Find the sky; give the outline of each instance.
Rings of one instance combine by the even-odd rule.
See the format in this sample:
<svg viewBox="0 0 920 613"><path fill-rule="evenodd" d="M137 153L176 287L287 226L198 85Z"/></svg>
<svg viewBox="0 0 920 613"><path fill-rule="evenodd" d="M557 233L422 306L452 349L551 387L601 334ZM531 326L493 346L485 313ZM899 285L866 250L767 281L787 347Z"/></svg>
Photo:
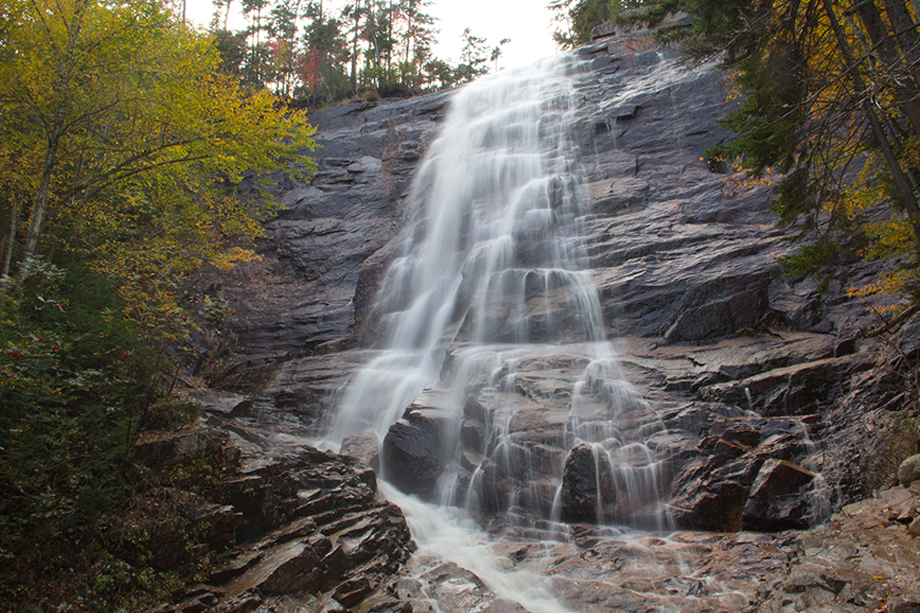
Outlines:
<svg viewBox="0 0 920 613"><path fill-rule="evenodd" d="M490 49L506 37L512 41L503 46L498 68L510 68L532 64L536 61L557 54L552 38L552 14L546 7L550 0L434 0L428 9L429 14L438 19L436 26L440 31L434 55L458 64L462 43L461 34L469 26L473 35L485 38ZM212 0L187 0L187 16L202 26L207 26L213 13ZM245 24L239 16L236 22L231 17L230 28L235 29ZM336 11L345 4L345 0L332 0L331 4ZM241 0L234 0L232 7L239 8Z"/></svg>

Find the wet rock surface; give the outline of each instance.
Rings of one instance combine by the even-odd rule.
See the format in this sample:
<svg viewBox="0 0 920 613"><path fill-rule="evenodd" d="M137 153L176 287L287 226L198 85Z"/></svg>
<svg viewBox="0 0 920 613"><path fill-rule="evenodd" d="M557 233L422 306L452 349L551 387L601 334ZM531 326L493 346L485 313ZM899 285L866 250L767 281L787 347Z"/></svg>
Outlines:
<svg viewBox="0 0 920 613"><path fill-rule="evenodd" d="M232 445L246 429L238 425L230 435L222 427L199 430L199 439L220 439L231 456L242 461L242 465L229 468L225 477L212 484L206 497L187 493L173 494L186 500L185 530L179 533L170 525L133 526L149 535L157 569L169 569L187 561L191 554L209 559L204 584L176 592L173 604L165 604L155 610L160 613L210 611L233 612L274 609L287 599L325 603L329 610L350 610L371 599L377 605L389 603L394 611L400 610L391 581L415 548L401 509L377 497L376 477L369 467L354 459L299 444L274 441L270 448ZM259 426L251 422L252 438L271 439L271 433L258 433ZM225 425L224 418L211 417L219 427Z"/></svg>
<svg viewBox="0 0 920 613"><path fill-rule="evenodd" d="M770 186L751 184L705 157L705 150L729 137L713 120L726 115L726 83L713 65L682 68L646 34L598 40L578 52L591 66L581 81L578 138L593 212L583 220L588 261L630 398L612 421L597 393L579 408L578 425L613 422L620 432L639 432L653 459L655 479L644 486L667 504L650 507L632 501L616 483L617 449L571 446L573 392L596 357L571 329L528 355L514 356L515 370L485 374L465 391L458 428L447 427L439 390L427 390L380 442L384 471L399 488L430 500L447 464L459 466L454 494L496 533L509 570L526 570L546 579L558 601L573 611L820 611L913 610L920 602L916 580L919 525L916 487L893 489L900 461L916 452L917 400L904 390L904 372L916 371L920 318L914 316L882 338L863 334L882 323L865 302L847 298L846 288L871 280L880 270L872 263L842 267L826 282L784 279L775 258L791 252L769 210ZM223 287L234 308L238 362L215 381L240 393L207 405L253 468L218 501L246 517L236 530L252 542L279 535L227 561L226 575L188 602L216 602L227 611L293 610L332 611L520 610L489 586L490 577L432 560L390 579L410 550L395 510L375 498L367 468L375 454L357 440L347 447L364 460L345 481L311 482L308 468L264 455L268 449L293 449L329 427L329 410L352 375L376 353L371 348L386 328L371 304L383 272L398 250L407 184L447 105L445 93L411 100L350 105L317 114L320 172L310 185L279 185L287 209L269 225L261 261L240 269ZM458 314L444 372L463 362L464 312ZM566 299L543 301L525 307L565 323ZM538 529L521 532L498 516L511 505L516 517L539 518ZM360 520L318 509L359 503L374 511ZM463 443L459 457L442 457L440 441L456 438ZM608 525L655 526L666 526L654 534L626 531ZM381 553L369 558L349 550L353 541ZM378 540L379 531L397 531L399 545ZM492 436L497 423L508 437L501 447ZM552 533L564 542L528 540Z"/></svg>

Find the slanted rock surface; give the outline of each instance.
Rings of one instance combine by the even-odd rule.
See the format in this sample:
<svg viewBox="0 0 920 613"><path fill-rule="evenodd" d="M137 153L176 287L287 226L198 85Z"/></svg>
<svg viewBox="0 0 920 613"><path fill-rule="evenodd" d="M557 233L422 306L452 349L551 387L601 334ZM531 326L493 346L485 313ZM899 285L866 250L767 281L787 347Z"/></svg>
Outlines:
<svg viewBox="0 0 920 613"><path fill-rule="evenodd" d="M916 452L917 397L906 385L920 357L920 316L914 315L880 335L867 334L883 323L866 301L849 297L847 289L877 278L882 263L850 263L825 280L785 278L776 260L793 249L769 211L770 185L752 185L705 152L730 137L715 121L728 113L726 80L713 63L687 69L675 51L658 47L652 33L609 31L578 51L585 64L575 129L593 212L582 220L588 267L597 286L607 334L615 345L627 400L613 422L621 431L643 433L645 492L656 492L662 504L644 504L614 481L617 449L569 448L568 412L574 387L592 361L591 354L561 337L516 358L516 372L494 373L508 385L496 386L486 376L469 387L457 430L446 431L437 388L425 391L381 441L383 470L401 489L429 499L445 465L437 442L449 436L462 441L456 489L458 501L475 494L472 512L497 534L507 568L546 577L557 600L575 611L681 611L910 610L920 606L915 560L920 528L916 487L892 489L902 460ZM235 530L251 543L198 598L234 611L257 610L293 593L312 610L356 610L380 597L373 611L518 610L485 584L489 578L435 560L388 581L410 550L408 534L396 510L375 498L367 465L356 462L338 478L315 476L301 460L265 457L268 449L292 449L328 429L330 409L353 374L374 356L385 326L372 301L383 272L399 251L407 186L449 103L448 93L406 100L357 103L317 113L319 173L309 185L277 182L286 210L268 225L261 260L233 272L222 287L236 315L228 332L236 341L237 361L212 380L236 393L232 402L209 400L212 418L228 431L252 467L214 504L230 506L246 518ZM459 312L444 372L459 363L466 332ZM603 422L602 384L584 408L583 423ZM561 534L551 520L559 502L568 540L539 542L524 537ZM662 522L677 533L628 533L602 524L654 526ZM566 322L564 295L556 302L525 307ZM538 519L530 533L501 518L512 502L514 518ZM290 456L331 467L322 451ZM499 453L491 425L498 422L508 436ZM374 456L361 445L349 446L369 464ZM561 485L550 479L562 469Z"/></svg>
<svg viewBox="0 0 920 613"><path fill-rule="evenodd" d="M230 467L225 477L210 485L207 497L185 493L173 494L191 501L199 512L186 514L183 532L172 528L174 522L149 526L130 524L127 529L144 530L150 540L156 568L169 569L189 561L190 552L211 559L204 584L175 593L175 603L156 608L157 613L200 611L251 611L259 607L273 607L284 597L336 603L340 610L350 610L371 599L375 604L389 603L395 612L400 602L393 596L392 579L416 548L401 510L392 503L377 498L375 473L353 458L298 445L277 445L272 448L259 448L255 457L251 446L243 454L243 466ZM241 451L231 442L248 431L238 426L230 437L222 428L197 430L199 440L220 439L237 459ZM188 438L189 432L171 437L173 445ZM216 424L224 425L223 418L216 418Z"/></svg>

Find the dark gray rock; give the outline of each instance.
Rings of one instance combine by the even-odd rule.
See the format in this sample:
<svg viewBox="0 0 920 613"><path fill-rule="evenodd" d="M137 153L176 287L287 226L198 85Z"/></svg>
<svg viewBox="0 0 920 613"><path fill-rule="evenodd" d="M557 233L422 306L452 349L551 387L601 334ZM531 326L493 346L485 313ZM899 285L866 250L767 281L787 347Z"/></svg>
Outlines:
<svg viewBox="0 0 920 613"><path fill-rule="evenodd" d="M724 480L698 488L685 497L679 498L672 503L672 514L678 525L686 529L696 529L722 531L737 531L742 529L742 518L748 490L744 485L733 480Z"/></svg>
<svg viewBox="0 0 920 613"><path fill-rule="evenodd" d="M898 481L902 487L908 487L914 482L920 479L920 455L912 455L904 460L900 465L898 471Z"/></svg>
<svg viewBox="0 0 920 613"><path fill-rule="evenodd" d="M535 273L521 279L527 286L533 338L549 343L513 365L469 384L461 421L450 428L428 395L415 403L384 439L384 464L396 485L430 500L448 465L457 471L452 493L494 532L529 537L570 533L571 541L513 547L503 564L539 568L568 607L581 610L872 610L920 601L910 564L918 564L910 530L920 531L907 489L884 504L875 498L862 507L842 506L884 485L905 456L916 451L916 434L894 426L909 422L902 377L882 368L899 360L880 354L877 341L859 334L879 324L865 304L848 298L846 290L878 275L878 264L847 264L819 289L819 279L784 279L776 259L792 252L768 207L772 186L745 186L731 168L714 164L705 151L731 137L714 121L726 114L726 83L712 63L682 71L647 31L624 36L602 38L577 52L592 64L579 82L577 136L593 211L583 219L586 261L598 288L608 336L618 340L624 376L638 392L611 417L604 381L583 381L587 415L569 421L573 390L593 359L571 348L583 335L567 317L567 298ZM446 94L409 100L351 104L315 115L320 128L319 174L309 186L277 182L286 208L269 226L261 259L232 273L224 287L237 313L232 329L242 359L225 373L226 386L248 391L239 411L211 411L243 443L256 467L225 484L225 505L243 517L235 534L259 541L215 572L214 584L242 581L226 602L255 607L256 570L271 551L279 554L271 590L304 589L312 609L427 610L434 598L442 610L516 608L489 591L476 575L429 560L427 570L389 584L385 578L410 549L408 533L396 510L375 500L373 472L356 462L304 456L323 470L292 469L274 448L288 434L317 434L327 424L332 399L364 361L386 330L373 303L382 276L408 233L404 196L413 171L447 105ZM549 522L558 486L565 520L640 525L649 514L614 487L607 461L597 462L590 444L570 449L573 428L609 428L646 443L660 465L658 491L677 527L715 532L617 539L607 526L562 526ZM891 342L911 358L920 346L916 317ZM512 337L499 304L489 317L496 342ZM789 534L819 520L811 496L835 513L824 527ZM444 375L455 373L463 346L450 344ZM449 436L463 443L453 458L441 455ZM522 271L532 265L536 248L519 254ZM463 313L456 313L455 340L464 340ZM551 317L564 324L554 334L544 324ZM320 559L309 571L307 544ZM685 573L688 566L706 574L706 582ZM817 490L823 480L839 499ZM251 430L263 421L268 434Z"/></svg>
<svg viewBox="0 0 920 613"><path fill-rule="evenodd" d="M920 316L913 316L903 327L900 336L900 350L906 356L913 357L920 353Z"/></svg>
<svg viewBox="0 0 920 613"><path fill-rule="evenodd" d="M582 444L575 447L571 450L566 458L563 475L562 494L562 511L565 521L595 523L602 514L601 502L599 498L601 494L598 487L599 477L597 468L598 464L595 452L590 446Z"/></svg>
<svg viewBox="0 0 920 613"><path fill-rule="evenodd" d="M359 460L376 472L380 472L380 442L378 436L373 432L367 432L362 434L344 438L339 451L342 455L350 456Z"/></svg>
<svg viewBox="0 0 920 613"><path fill-rule="evenodd" d="M407 493L414 494L426 500L434 500L436 496L438 479L444 467L443 449L441 445L442 435L442 426L436 418L418 413L411 413L391 426L384 439L382 453L384 464L384 477L394 485Z"/></svg>
<svg viewBox="0 0 920 613"><path fill-rule="evenodd" d="M768 460L761 468L756 480L752 486L745 506L742 521L745 529L763 531L776 531L790 529L800 529L808 527L811 508L811 498L809 490L815 479L814 474L790 462L781 460Z"/></svg>
<svg viewBox="0 0 920 613"><path fill-rule="evenodd" d="M697 341L735 334L742 330L755 328L764 323L768 313L768 297L763 289L752 289L693 308L681 314L665 334L665 341L669 343L688 341Z"/></svg>

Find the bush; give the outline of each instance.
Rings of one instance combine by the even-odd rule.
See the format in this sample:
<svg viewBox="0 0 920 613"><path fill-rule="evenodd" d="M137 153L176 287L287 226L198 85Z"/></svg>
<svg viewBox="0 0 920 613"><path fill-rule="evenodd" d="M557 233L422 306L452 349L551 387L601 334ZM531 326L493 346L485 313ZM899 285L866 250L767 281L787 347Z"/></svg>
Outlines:
<svg viewBox="0 0 920 613"><path fill-rule="evenodd" d="M16 554L24 544L51 540L83 530L124 499L125 473L142 414L155 397L154 376L156 360L136 342L135 329L122 319L117 293L104 278L88 270L75 269L66 272L54 266L34 261L25 283L7 277L0 292L0 486L0 549Z"/></svg>

